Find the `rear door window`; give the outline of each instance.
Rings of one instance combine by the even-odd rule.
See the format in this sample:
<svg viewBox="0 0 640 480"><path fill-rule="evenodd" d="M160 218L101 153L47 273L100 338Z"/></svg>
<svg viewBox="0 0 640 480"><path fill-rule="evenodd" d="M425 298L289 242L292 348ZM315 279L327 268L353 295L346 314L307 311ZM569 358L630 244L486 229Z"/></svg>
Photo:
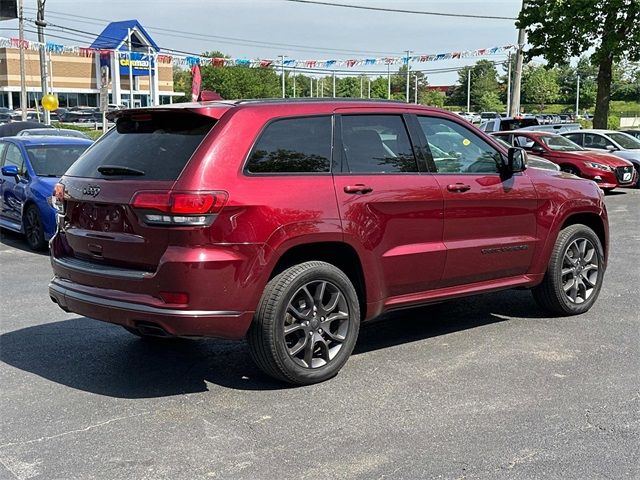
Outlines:
<svg viewBox="0 0 640 480"><path fill-rule="evenodd" d="M10 143L7 147L3 166L16 166L20 175L24 175L25 171L24 164L24 159L22 154L19 148L15 145Z"/></svg>
<svg viewBox="0 0 640 480"><path fill-rule="evenodd" d="M569 134L565 135L565 137L577 144L582 146L583 144L583 134L579 133L574 133L576 134Z"/></svg>
<svg viewBox="0 0 640 480"><path fill-rule="evenodd" d="M155 112L153 113L138 113L123 117L118 119L115 127L89 149L67 172L68 176L92 178L128 178L127 170L135 172L135 177L140 180L176 180L199 145L215 124L216 120L210 117L190 113L176 112ZM99 167L116 167L110 170L102 169L107 174L99 172Z"/></svg>
<svg viewBox="0 0 640 480"><path fill-rule="evenodd" d="M399 173L414 173L419 171L403 118L399 115L342 115L341 120L341 130L343 162L343 171L351 173L384 173L388 174Z"/></svg>
<svg viewBox="0 0 640 480"><path fill-rule="evenodd" d="M332 121L330 116L319 116L315 117L299 117L279 119L269 123L260 136L249 157L246 169L249 173L329 173L331 169Z"/></svg>

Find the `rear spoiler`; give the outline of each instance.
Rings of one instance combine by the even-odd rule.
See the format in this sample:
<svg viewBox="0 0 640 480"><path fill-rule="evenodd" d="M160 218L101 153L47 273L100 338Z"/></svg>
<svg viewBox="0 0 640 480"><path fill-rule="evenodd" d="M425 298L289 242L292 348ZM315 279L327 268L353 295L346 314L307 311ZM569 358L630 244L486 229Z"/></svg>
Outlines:
<svg viewBox="0 0 640 480"><path fill-rule="evenodd" d="M134 115L148 115L160 112L166 112L177 113L186 112L211 117L217 120L220 119L225 112L234 106L228 103L214 102L198 102L194 103L180 103L155 107L144 107L129 109L115 110L107 112L106 116L109 121L117 122L117 119Z"/></svg>

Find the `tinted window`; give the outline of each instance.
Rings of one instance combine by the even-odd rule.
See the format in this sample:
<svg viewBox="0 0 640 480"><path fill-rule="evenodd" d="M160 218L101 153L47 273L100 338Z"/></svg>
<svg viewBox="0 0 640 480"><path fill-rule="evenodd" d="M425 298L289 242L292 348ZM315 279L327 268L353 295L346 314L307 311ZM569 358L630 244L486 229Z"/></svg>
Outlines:
<svg viewBox="0 0 640 480"><path fill-rule="evenodd" d="M584 149L572 141L562 136L554 136L543 136L539 139L552 150L557 151L580 151L584 150Z"/></svg>
<svg viewBox="0 0 640 480"><path fill-rule="evenodd" d="M534 146L536 142L530 138L526 136L518 135L514 135L513 144L514 146L521 147L526 149L530 149Z"/></svg>
<svg viewBox="0 0 640 480"><path fill-rule="evenodd" d="M274 121L267 126L254 147L247 165L247 170L252 173L325 173L330 171L331 145L331 136L332 124L330 115L319 117L289 118Z"/></svg>
<svg viewBox="0 0 640 480"><path fill-rule="evenodd" d="M502 120L500 128L502 130L515 130L521 128L538 125L539 123L537 119L533 118L523 118L521 119L516 119Z"/></svg>
<svg viewBox="0 0 640 480"><path fill-rule="evenodd" d="M470 130L452 121L441 118L420 116L418 119L427 141L438 173L496 173L499 157L499 153L492 147Z"/></svg>
<svg viewBox="0 0 640 480"><path fill-rule="evenodd" d="M0 166L4 165L4 161L3 158L4 152L7 146L7 143L3 142L0 142Z"/></svg>
<svg viewBox="0 0 640 480"><path fill-rule="evenodd" d="M7 147L4 164L4 166L8 166L12 165L17 166L19 171L20 175L24 175L24 162L22 154L19 148L15 145L10 143Z"/></svg>
<svg viewBox="0 0 640 480"><path fill-rule="evenodd" d="M612 132L608 134L612 140L618 143L622 148L629 149L640 149L640 141L633 137L629 135L622 133Z"/></svg>
<svg viewBox="0 0 640 480"><path fill-rule="evenodd" d="M410 173L418 171L417 164L404 122L400 115L344 115L342 119L342 138L344 162L343 170L353 173Z"/></svg>
<svg viewBox="0 0 640 480"><path fill-rule="evenodd" d="M61 177L67 170L89 146L87 145L46 145L40 146L27 147L27 152L33 169L38 176Z"/></svg>
<svg viewBox="0 0 640 480"><path fill-rule="evenodd" d="M563 135L567 138L573 142L579 145L582 145L582 134L578 133L574 134L571 134Z"/></svg>
<svg viewBox="0 0 640 480"><path fill-rule="evenodd" d="M604 137L600 135L586 133L584 135L583 146L589 148L606 149L607 146L613 146L613 143Z"/></svg>
<svg viewBox="0 0 640 480"><path fill-rule="evenodd" d="M105 176L97 171L100 166L115 166L128 168L144 172L144 175L136 176L138 180L176 180L189 159L215 123L215 119L195 114L176 112L157 112L136 114L118 119L115 127L97 142L65 173L70 176L93 178L114 178L114 175Z"/></svg>

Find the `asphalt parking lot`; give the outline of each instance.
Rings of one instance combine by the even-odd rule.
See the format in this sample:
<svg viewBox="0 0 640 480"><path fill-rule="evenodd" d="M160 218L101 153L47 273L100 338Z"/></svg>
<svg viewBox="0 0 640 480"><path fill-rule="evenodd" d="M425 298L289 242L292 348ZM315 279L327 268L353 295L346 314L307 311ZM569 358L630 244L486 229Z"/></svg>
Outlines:
<svg viewBox="0 0 640 480"><path fill-rule="evenodd" d="M640 190L622 190L607 197L611 226L611 256L604 287L596 306L584 316L547 319L526 291L507 291L399 313L364 327L354 355L336 379L312 387L290 388L271 381L252 364L245 344L214 340L149 343L133 336L121 328L63 312L49 300L46 287L51 275L48 255L30 253L20 236L2 231L0 246L0 294L2 298L0 330L0 479L156 479L225 478L308 479L322 478L561 479L640 479L640 263L637 252L640 241Z"/></svg>

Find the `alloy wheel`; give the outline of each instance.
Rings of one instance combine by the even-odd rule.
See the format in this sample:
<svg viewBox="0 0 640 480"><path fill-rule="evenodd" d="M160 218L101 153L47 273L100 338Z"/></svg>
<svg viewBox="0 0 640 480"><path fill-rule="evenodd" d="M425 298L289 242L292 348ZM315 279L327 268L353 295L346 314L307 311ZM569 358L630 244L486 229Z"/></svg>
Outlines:
<svg viewBox="0 0 640 480"><path fill-rule="evenodd" d="M347 300L343 292L334 284L328 281L321 280L309 282L296 291L288 303L284 320L284 339L286 350L290 358L299 365L306 368L315 369L326 365L334 359L343 346L349 332L350 320L350 314Z"/></svg>
<svg viewBox="0 0 640 480"><path fill-rule="evenodd" d="M595 290L599 279L599 260L596 248L591 241L585 238L578 238L570 243L564 254L562 265L561 275L563 290L568 299L573 303L580 304L588 300Z"/></svg>

